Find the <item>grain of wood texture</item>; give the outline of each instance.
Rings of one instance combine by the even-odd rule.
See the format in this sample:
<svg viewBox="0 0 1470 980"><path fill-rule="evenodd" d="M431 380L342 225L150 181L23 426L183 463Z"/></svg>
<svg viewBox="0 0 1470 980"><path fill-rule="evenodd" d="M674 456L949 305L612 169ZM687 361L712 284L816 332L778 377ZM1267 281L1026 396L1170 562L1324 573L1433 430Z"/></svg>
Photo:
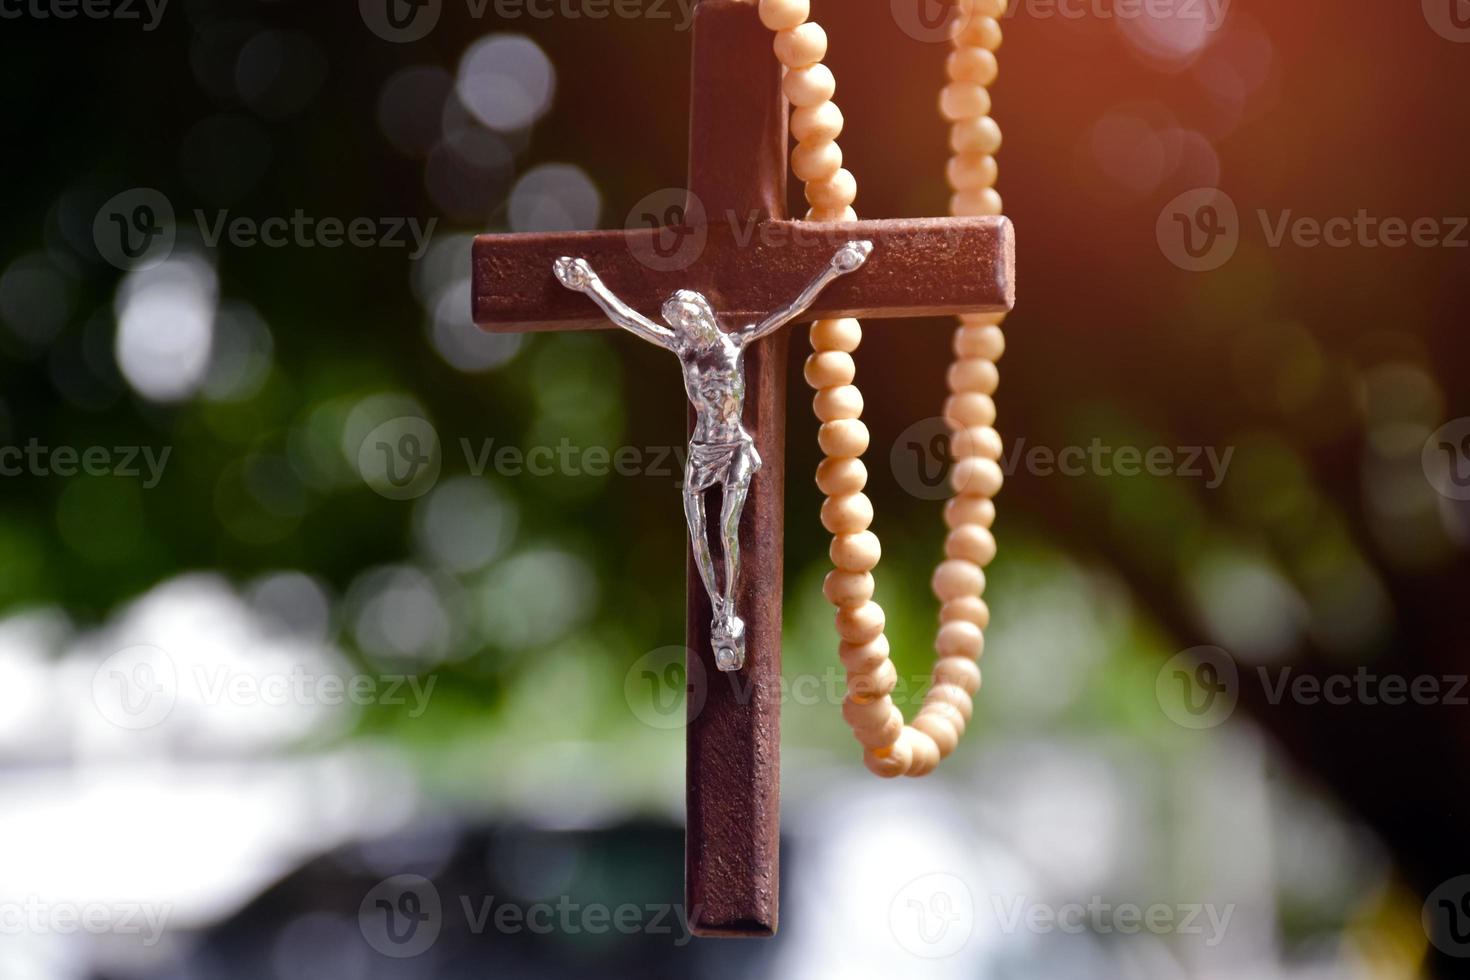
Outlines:
<svg viewBox="0 0 1470 980"><path fill-rule="evenodd" d="M688 266L672 270L653 268L642 260L661 230L480 236L474 246L474 316L483 329L500 332L611 328L611 324L585 298L558 285L551 271L552 262L564 254L588 259L609 287L637 310L659 322L659 307L675 289L693 289L706 294L724 325L734 327L756 320L790 301L844 242L868 238L876 247L863 269L834 283L819 297L808 318L855 316L867 319L1008 311L1014 303L1014 240L1011 222L1003 217L874 220L847 224L776 221L753 223L747 211L738 220L684 229Z"/></svg>

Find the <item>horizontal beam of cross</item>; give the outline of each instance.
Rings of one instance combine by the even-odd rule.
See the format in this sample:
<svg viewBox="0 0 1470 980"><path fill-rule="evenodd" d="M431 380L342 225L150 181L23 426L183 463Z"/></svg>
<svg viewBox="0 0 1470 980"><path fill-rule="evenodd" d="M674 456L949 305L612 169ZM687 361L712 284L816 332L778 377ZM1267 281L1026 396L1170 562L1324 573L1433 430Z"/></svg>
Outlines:
<svg viewBox="0 0 1470 980"><path fill-rule="evenodd" d="M846 317L885 318L1007 311L1014 302L1014 242L1011 222L1002 216L934 219L894 219L840 223L788 221L720 222L686 228L478 236L473 249L474 318L482 328L496 332L597 329L612 326L586 297L561 287L552 273L553 260L562 256L586 258L612 290L638 311L656 320L662 303L678 288L702 291L727 327L754 321L789 303L844 242L866 239L874 242L874 251L862 271L831 284L803 319Z"/></svg>

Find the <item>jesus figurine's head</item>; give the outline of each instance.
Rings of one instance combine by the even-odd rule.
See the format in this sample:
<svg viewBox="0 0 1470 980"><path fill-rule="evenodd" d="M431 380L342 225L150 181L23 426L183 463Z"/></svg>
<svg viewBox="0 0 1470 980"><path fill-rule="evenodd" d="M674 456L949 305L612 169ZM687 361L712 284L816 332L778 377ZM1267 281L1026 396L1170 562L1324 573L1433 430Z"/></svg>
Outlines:
<svg viewBox="0 0 1470 980"><path fill-rule="evenodd" d="M670 296L661 309L663 318L684 340L700 344L711 344L719 338L720 333L714 313L708 301L700 293L688 290L679 290Z"/></svg>

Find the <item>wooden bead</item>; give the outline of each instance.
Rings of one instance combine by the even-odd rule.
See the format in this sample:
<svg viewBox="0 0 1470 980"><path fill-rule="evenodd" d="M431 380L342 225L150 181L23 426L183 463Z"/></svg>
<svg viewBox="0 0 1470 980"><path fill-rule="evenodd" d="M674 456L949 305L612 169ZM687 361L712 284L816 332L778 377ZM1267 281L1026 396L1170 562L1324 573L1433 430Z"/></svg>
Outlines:
<svg viewBox="0 0 1470 980"><path fill-rule="evenodd" d="M839 168L835 173L825 179L809 182L805 186L805 198L814 208L841 208L851 205L856 198L857 190L856 179L847 169Z"/></svg>
<svg viewBox="0 0 1470 980"><path fill-rule="evenodd" d="M879 563L881 556L881 544L879 538L870 531L863 531L855 534L837 536L832 540L829 550L830 557L835 567L847 571L871 571Z"/></svg>
<svg viewBox="0 0 1470 980"><path fill-rule="evenodd" d="M867 572L857 572L834 569L828 573L824 581L823 592L829 603L839 607L855 605L872 599L875 588L874 576Z"/></svg>
<svg viewBox="0 0 1470 980"><path fill-rule="evenodd" d="M809 386L815 389L820 389L851 384L855 377L856 368L854 359L848 353L840 351L823 351L814 353L806 360L804 368L804 377Z"/></svg>
<svg viewBox="0 0 1470 980"><path fill-rule="evenodd" d="M870 672L859 674L849 674L847 678L847 688L849 696L858 701L874 700L889 696L896 687L898 678L897 671L890 659L885 659Z"/></svg>
<svg viewBox="0 0 1470 980"><path fill-rule="evenodd" d="M984 634L978 626L965 620L954 620L942 625L936 636L935 646L941 658L959 657L977 660L984 654Z"/></svg>
<svg viewBox="0 0 1470 980"><path fill-rule="evenodd" d="M888 660L891 652L889 642L885 636L880 635L872 641L861 644L843 642L839 643L838 651L839 657L845 669L852 673L868 673L874 670L880 662Z"/></svg>
<svg viewBox="0 0 1470 980"><path fill-rule="evenodd" d="M814 413L819 420L826 422L848 419L857 419L863 414L864 402L861 392L855 385L841 385L820 390L814 395L813 404Z"/></svg>
<svg viewBox="0 0 1470 980"><path fill-rule="evenodd" d="M943 603L966 596L978 596L983 594L985 583L985 577L982 569L975 563L963 560L951 559L938 564L931 581L934 593Z"/></svg>
<svg viewBox="0 0 1470 980"><path fill-rule="evenodd" d="M961 596L944 603L940 612L941 624L959 620L971 622L982 630L988 628L990 621L990 611L987 603L979 596Z"/></svg>
<svg viewBox="0 0 1470 980"><path fill-rule="evenodd" d="M792 173L802 181L826 180L835 174L841 167L843 162L843 154L838 144L833 141L819 141L807 143L801 143L794 147L791 154Z"/></svg>
<svg viewBox="0 0 1470 980"><path fill-rule="evenodd" d="M940 111L945 118L951 121L976 118L987 115L991 108L991 97L986 88L973 82L963 81L955 81L947 85L941 92L939 101Z"/></svg>
<svg viewBox="0 0 1470 980"><path fill-rule="evenodd" d="M881 725L853 732L854 737L865 749L880 750L891 748L901 735L904 727L903 714L894 706L887 719Z"/></svg>
<svg viewBox="0 0 1470 980"><path fill-rule="evenodd" d="M955 153L993 155L999 150L1002 144L1002 136L1000 128L993 118L985 116L963 120L951 124L950 146Z"/></svg>
<svg viewBox="0 0 1470 980"><path fill-rule="evenodd" d="M784 93L791 104L798 107L817 105L831 100L835 93L836 85L835 77L829 68L823 64L819 63L804 67L787 70L782 86Z"/></svg>
<svg viewBox="0 0 1470 980"><path fill-rule="evenodd" d="M853 534L866 530L870 525L874 516L873 506L865 494L859 492L827 498L821 509L821 520L824 527L833 534Z"/></svg>
<svg viewBox="0 0 1470 980"><path fill-rule="evenodd" d="M854 318L816 320L810 329L810 344L817 351L835 350L850 353L856 350L861 343L862 335L860 322Z"/></svg>
<svg viewBox="0 0 1470 980"><path fill-rule="evenodd" d="M870 601L859 605L839 609L835 617L836 630L841 639L853 644L866 644L876 639L883 634L886 618L881 606L875 602Z"/></svg>
<svg viewBox="0 0 1470 980"><path fill-rule="evenodd" d="M998 19L992 16L972 16L956 18L952 25L951 36L957 46L977 47L993 52L1001 47L1003 40L1003 32Z"/></svg>
<svg viewBox="0 0 1470 980"><path fill-rule="evenodd" d="M809 208L805 216L805 221L838 222L848 223L857 221L857 215L853 207L833 208L814 208Z"/></svg>
<svg viewBox="0 0 1470 980"><path fill-rule="evenodd" d="M996 515L996 509L992 499L976 496L957 496L947 502L944 511L944 517L947 525L952 529L965 524L976 524L987 528L992 526Z"/></svg>
<svg viewBox="0 0 1470 980"><path fill-rule="evenodd" d="M865 702L859 702L850 697L844 699L841 711L844 720L854 732L870 731L884 726L893 712L897 710L890 698L885 697Z"/></svg>
<svg viewBox="0 0 1470 980"><path fill-rule="evenodd" d="M960 733L947 719L941 716L921 711L913 723L914 729L930 737L935 744L941 760L949 756L958 745Z"/></svg>
<svg viewBox="0 0 1470 980"><path fill-rule="evenodd" d="M940 658L936 664L932 674L935 685L955 685L972 697L981 687L982 679L980 667L973 659L962 657Z"/></svg>
<svg viewBox="0 0 1470 980"><path fill-rule="evenodd" d="M808 22L776 32L773 42L773 49L778 60L788 68L803 67L821 61L827 52L828 40L825 30L818 23Z"/></svg>
<svg viewBox="0 0 1470 980"><path fill-rule="evenodd" d="M937 745L932 737L912 727L906 727L899 743L907 741L912 752L912 762L904 775L912 777L921 777L930 773L937 767L940 761L940 753Z"/></svg>
<svg viewBox="0 0 1470 980"><path fill-rule="evenodd" d="M960 191L950 197L950 214L959 217L997 216L1003 213L1004 205L1000 194L991 187Z"/></svg>
<svg viewBox="0 0 1470 980"><path fill-rule="evenodd" d="M946 401L944 407L944 416L952 431L957 431L974 426L983 427L992 425L996 420L996 408L993 400L987 395L976 392L964 392L951 395Z"/></svg>
<svg viewBox="0 0 1470 980"><path fill-rule="evenodd" d="M966 325L957 329L954 336L954 349L957 355L965 358L976 357L998 362L1005 350L1005 341L1003 332L999 326L988 325Z"/></svg>
<svg viewBox="0 0 1470 980"><path fill-rule="evenodd" d="M975 524L965 524L951 531L946 540L945 553L947 557L971 561L983 567L988 566L995 558L997 551L997 543L990 530Z"/></svg>
<svg viewBox="0 0 1470 980"><path fill-rule="evenodd" d="M952 363L947 373L947 382L951 391L956 393L970 391L993 395L998 388L999 380L998 368L994 362L984 358L963 358Z"/></svg>
<svg viewBox="0 0 1470 980"><path fill-rule="evenodd" d="M976 426L958 430L951 436L950 451L953 457L958 458L973 456L979 456L990 459L999 460L1003 454L1003 440L996 430L989 426Z"/></svg>
<svg viewBox="0 0 1470 980"><path fill-rule="evenodd" d="M947 77L957 81L967 81L986 86L990 85L997 79L999 68L998 60L993 52L982 47L972 46L965 46L954 49L948 57L946 67Z"/></svg>
<svg viewBox="0 0 1470 980"><path fill-rule="evenodd" d="M845 419L826 423L819 428L818 437L819 446L828 456L845 457L861 456L868 448L870 436L866 425L859 419Z"/></svg>
<svg viewBox="0 0 1470 980"><path fill-rule="evenodd" d="M963 736L967 728L967 717L960 712L954 705L942 700L931 700L926 696L925 702L921 710L920 715L934 716L945 720L955 729L957 736ZM951 685L944 685L945 690L954 691L968 702L969 698L963 691Z"/></svg>
<svg viewBox="0 0 1470 980"><path fill-rule="evenodd" d="M881 778L895 778L906 774L912 763L912 748L900 738L889 747L879 750L868 749L864 753L864 765L868 770Z"/></svg>
<svg viewBox="0 0 1470 980"><path fill-rule="evenodd" d="M942 703L947 704L954 708L963 721L968 724L972 717L973 711L973 700L970 695L965 689L957 685L948 683L936 683L925 695L925 706Z"/></svg>
<svg viewBox="0 0 1470 980"><path fill-rule="evenodd" d="M789 126L792 137L800 142L834 141L843 130L845 119L836 102L825 101L814 105L798 107L792 111Z"/></svg>
<svg viewBox="0 0 1470 980"><path fill-rule="evenodd" d="M950 474L951 483L957 494L993 498L1003 486L1003 472L996 461L978 457L968 457L957 460Z"/></svg>
<svg viewBox="0 0 1470 980"><path fill-rule="evenodd" d="M759 17L763 25L774 32L793 28L807 20L810 14L809 0L759 0Z"/></svg>
<svg viewBox="0 0 1470 980"><path fill-rule="evenodd" d="M988 155L966 154L951 157L946 166L946 176L951 188L957 191L981 189L991 187L995 184L998 178L998 164L995 157Z"/></svg>
<svg viewBox="0 0 1470 980"><path fill-rule="evenodd" d="M817 486L826 496L833 497L860 492L866 485L868 476L865 464L859 459L851 457L833 457L824 460L817 468L816 475Z"/></svg>

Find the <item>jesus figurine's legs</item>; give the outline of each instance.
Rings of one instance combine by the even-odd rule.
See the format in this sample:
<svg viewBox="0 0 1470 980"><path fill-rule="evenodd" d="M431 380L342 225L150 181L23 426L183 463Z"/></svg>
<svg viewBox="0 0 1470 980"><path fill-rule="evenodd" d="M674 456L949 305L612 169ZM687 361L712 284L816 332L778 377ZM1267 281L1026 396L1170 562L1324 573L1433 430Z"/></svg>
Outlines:
<svg viewBox="0 0 1470 980"><path fill-rule="evenodd" d="M684 493L684 508L694 556L704 586L711 599L716 619L722 618L724 611L721 607L721 598L716 577L716 572L708 542L703 490L694 490L686 486Z"/></svg>
<svg viewBox="0 0 1470 980"><path fill-rule="evenodd" d="M724 614L717 614L712 633L717 666L721 671L734 671L743 668L745 657L745 623L737 614L735 595L739 579L741 552L739 539L741 518L754 474L760 467L760 457L749 444L738 447L722 482L722 507L720 527L725 569L723 597Z"/></svg>

